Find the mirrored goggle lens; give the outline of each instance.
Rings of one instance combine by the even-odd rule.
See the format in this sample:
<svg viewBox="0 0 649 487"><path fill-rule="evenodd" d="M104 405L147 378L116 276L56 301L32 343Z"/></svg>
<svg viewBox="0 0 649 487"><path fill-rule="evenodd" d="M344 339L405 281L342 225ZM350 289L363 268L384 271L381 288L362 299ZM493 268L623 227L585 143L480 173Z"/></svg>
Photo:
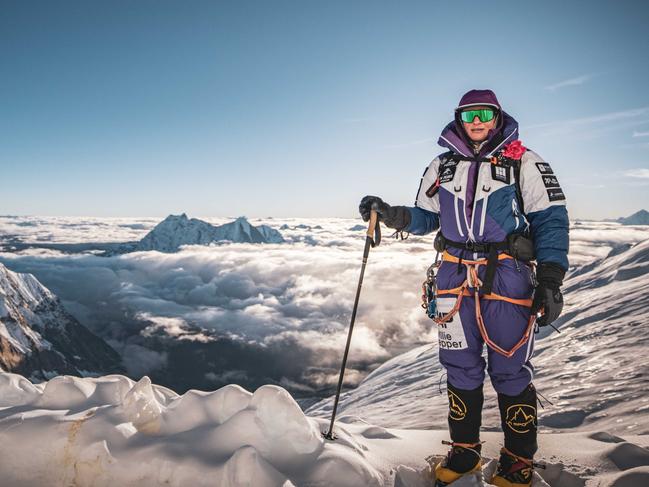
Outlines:
<svg viewBox="0 0 649 487"><path fill-rule="evenodd" d="M490 109L479 109L477 110L469 110L461 112L461 118L463 122L468 123L472 123L476 116L477 116L481 122L487 122L492 120L495 116L494 110Z"/></svg>

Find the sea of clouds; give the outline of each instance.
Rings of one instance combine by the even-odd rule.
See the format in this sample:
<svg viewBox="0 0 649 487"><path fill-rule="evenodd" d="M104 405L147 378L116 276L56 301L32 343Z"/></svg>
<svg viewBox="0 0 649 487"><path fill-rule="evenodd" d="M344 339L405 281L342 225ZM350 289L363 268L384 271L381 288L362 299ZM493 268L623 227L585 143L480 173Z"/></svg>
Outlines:
<svg viewBox="0 0 649 487"><path fill-rule="evenodd" d="M39 248L0 252L0 261L13 271L32 273L58 296L66 307L80 322L108 341L121 355L132 378L178 367L185 356L176 356L163 347L152 347L146 338L163 337L205 354L205 368L197 371L197 380L188 372L185 384L169 383L177 389L246 381L246 386L274 382L305 393L330 390L336 382L345 342L360 268L364 237L360 219L252 219L254 225L265 223L281 230L287 244L221 244L209 246L185 246L178 253L141 252L109 257ZM415 346L436 341L436 330L420 306L421 284L435 254L431 236L411 237L404 241L389 238L386 230L383 243L370 252L345 380L354 385L385 360ZM66 218L0 216L0 242L67 243L132 241L143 237L160 219L154 218ZM614 246L648 239L649 227L622 227L616 223L580 222L571 231L571 262L578 266L606 256ZM228 357L227 364L209 359L214 355ZM203 218L216 225L231 220Z"/></svg>

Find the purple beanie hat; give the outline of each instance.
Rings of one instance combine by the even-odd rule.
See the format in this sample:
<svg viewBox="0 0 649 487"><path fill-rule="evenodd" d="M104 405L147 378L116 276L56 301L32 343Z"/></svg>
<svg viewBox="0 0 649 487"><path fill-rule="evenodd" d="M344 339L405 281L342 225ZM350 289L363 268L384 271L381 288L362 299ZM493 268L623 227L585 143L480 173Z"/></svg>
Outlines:
<svg viewBox="0 0 649 487"><path fill-rule="evenodd" d="M471 90L464 94L461 99L457 108L458 110L468 106L477 105L482 105L493 106L501 112L501 107L495 94L492 90Z"/></svg>
<svg viewBox="0 0 649 487"><path fill-rule="evenodd" d="M486 90L471 90L464 94L461 99L458 106L455 111L455 123L456 133L463 139L467 146L471 145L470 139L466 134L460 115L461 109L474 105L481 105L492 106L496 108L498 112L502 112L500 104L494 92L488 89ZM503 116L498 116L495 127L489 131L488 140L491 140L496 133L500 132L504 124Z"/></svg>

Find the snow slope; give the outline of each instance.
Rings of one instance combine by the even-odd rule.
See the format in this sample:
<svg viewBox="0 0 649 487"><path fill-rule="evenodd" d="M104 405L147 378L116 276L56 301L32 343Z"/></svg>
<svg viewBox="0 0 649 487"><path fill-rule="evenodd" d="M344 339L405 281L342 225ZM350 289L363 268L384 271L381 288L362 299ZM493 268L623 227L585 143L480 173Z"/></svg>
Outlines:
<svg viewBox="0 0 649 487"><path fill-rule="evenodd" d="M561 333L545 328L537 335L533 362L536 369L535 383L538 390L555 404L546 403L540 414L540 424L548 429L591 430L596 427L618 434L649 434L649 399L645 391L649 390L649 367L645 358L649 343L649 239L609 258L596 262L585 273L578 269L564 283L565 308L557 323ZM339 404L340 411L384 426L418 428L446 428L445 370L438 364L436 343L418 347L388 361L368 375L358 388L344 393ZM495 394L488 385L482 424L488 429L497 430L499 425ZM326 417L330 412L332 401L328 398L310 407L306 413Z"/></svg>

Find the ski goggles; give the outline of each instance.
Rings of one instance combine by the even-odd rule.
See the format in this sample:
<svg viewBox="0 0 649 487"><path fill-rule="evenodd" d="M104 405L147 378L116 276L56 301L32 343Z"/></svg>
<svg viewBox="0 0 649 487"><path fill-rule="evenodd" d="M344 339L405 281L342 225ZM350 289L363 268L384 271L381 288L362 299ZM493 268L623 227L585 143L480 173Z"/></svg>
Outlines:
<svg viewBox="0 0 649 487"><path fill-rule="evenodd" d="M472 123L477 116L481 122L488 122L494 119L496 113L494 109L488 108L482 109L476 109L464 110L460 112L460 116L462 121L466 123Z"/></svg>

